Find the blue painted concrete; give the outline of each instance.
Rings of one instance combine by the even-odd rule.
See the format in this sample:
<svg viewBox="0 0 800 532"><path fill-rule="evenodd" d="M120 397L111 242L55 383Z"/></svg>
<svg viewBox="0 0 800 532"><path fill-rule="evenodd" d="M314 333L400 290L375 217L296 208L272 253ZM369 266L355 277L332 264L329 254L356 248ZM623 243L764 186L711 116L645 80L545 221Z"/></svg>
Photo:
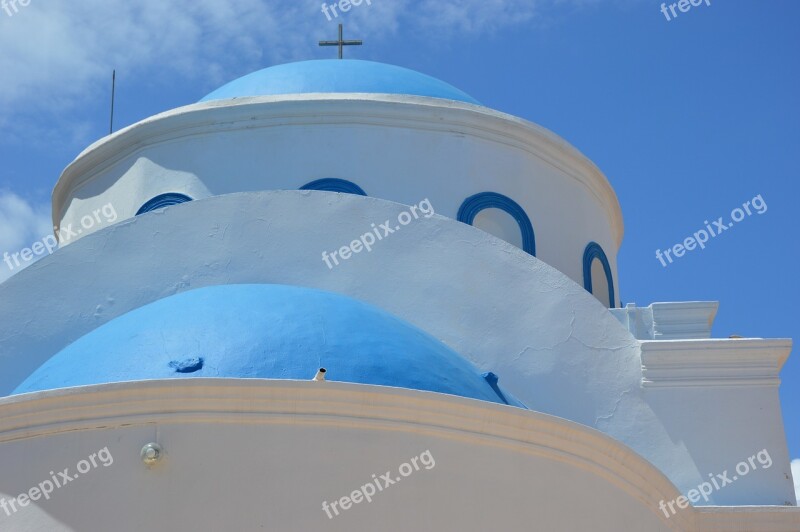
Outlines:
<svg viewBox="0 0 800 532"><path fill-rule="evenodd" d="M200 101L207 101L252 96L306 93L370 93L411 95L424 96L454 100L480 105L478 101L462 91L438 79L402 67L369 61L337 60L315 60L291 63L271 67L250 74L233 81L216 90L205 97Z"/></svg>
<svg viewBox="0 0 800 532"><path fill-rule="evenodd" d="M299 287L276 285L225 285L198 289L165 298L120 316L76 341L51 358L15 389L14 394L83 385L137 380L204 377L289 379L311 380L320 366L327 369L326 380L389 386L437 392L501 403L510 396L496 391L468 361L425 332L381 310L345 296ZM508 400L511 405L523 406L515 400Z"/></svg>
<svg viewBox="0 0 800 532"><path fill-rule="evenodd" d="M345 180L337 178L322 178L303 185L299 190L310 190L327 191L354 194L355 195L367 196L365 191L355 183Z"/></svg>
<svg viewBox="0 0 800 532"><path fill-rule="evenodd" d="M469 197L462 204L457 214L458 221L472 225L477 214L488 208L498 208L510 214L518 223L522 237L522 249L533 256L536 256L535 233L530 219L523 208L516 202L507 196L494 192L482 192Z"/></svg>
<svg viewBox="0 0 800 532"><path fill-rule="evenodd" d="M616 309L615 298L615 292L613 278L613 274L609 262L605 253L601 246L595 242L590 242L586 247L583 258L583 264L584 286L587 291L594 294L592 283L591 267L594 259L600 260L606 277L608 286L610 307Z"/></svg>
<svg viewBox="0 0 800 532"><path fill-rule="evenodd" d="M178 193L163 193L149 200L137 211L136 216L162 208L175 205L186 202L193 201L191 197Z"/></svg>

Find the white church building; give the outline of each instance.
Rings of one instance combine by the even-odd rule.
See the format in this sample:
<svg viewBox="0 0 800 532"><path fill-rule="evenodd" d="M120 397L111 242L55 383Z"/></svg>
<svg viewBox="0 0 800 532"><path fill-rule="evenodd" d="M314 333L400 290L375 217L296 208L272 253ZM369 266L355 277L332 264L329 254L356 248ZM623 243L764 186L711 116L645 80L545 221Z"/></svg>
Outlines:
<svg viewBox="0 0 800 532"><path fill-rule="evenodd" d="M622 209L608 180L593 163L559 136L535 124L492 109L444 82L404 68L366 61L325 59L274 66L232 81L197 103L152 116L90 145L62 173L52 195L53 225L76 234L58 250L0 284L0 530L73 531L581 531L799 531L800 524L779 400L780 373L793 344L787 339L710 338L717 302L676 302L621 306L616 257L623 238Z"/></svg>

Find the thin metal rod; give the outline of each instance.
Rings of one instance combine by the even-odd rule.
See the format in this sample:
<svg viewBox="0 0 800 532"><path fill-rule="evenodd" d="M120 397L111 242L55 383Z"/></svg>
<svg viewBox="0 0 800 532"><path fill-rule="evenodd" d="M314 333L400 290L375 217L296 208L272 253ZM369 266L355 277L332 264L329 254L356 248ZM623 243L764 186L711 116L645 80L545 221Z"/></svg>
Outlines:
<svg viewBox="0 0 800 532"><path fill-rule="evenodd" d="M114 68L112 75L112 89L111 104L111 108L110 129L109 134L113 133L114 112L115 102L115 88L116 72Z"/></svg>

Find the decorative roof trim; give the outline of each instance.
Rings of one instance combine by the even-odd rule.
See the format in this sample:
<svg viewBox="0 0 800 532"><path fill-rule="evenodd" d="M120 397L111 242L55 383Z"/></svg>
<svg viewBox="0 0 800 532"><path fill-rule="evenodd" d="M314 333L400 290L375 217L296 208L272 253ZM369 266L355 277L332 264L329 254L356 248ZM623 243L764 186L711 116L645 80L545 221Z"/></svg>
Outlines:
<svg viewBox="0 0 800 532"><path fill-rule="evenodd" d="M749 386L765 386L778 387L780 383L779 374L791 351L792 341L787 339L768 340L762 339L707 339L703 340L681 340L641 341L642 387Z"/></svg>

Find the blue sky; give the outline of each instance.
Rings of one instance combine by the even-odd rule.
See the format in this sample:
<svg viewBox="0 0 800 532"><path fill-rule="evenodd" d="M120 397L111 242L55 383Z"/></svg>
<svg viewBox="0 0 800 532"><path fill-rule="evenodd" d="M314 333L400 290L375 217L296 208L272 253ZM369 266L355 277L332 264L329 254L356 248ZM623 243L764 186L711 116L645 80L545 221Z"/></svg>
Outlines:
<svg viewBox="0 0 800 532"><path fill-rule="evenodd" d="M107 132L111 69L118 69L117 127L128 125L156 113L196 101L225 82L262 67L294 60L335 57L335 49L316 47L317 40L336 38L336 22L345 22L345 38L364 38L366 46L346 49L346 57L398 64L446 80L489 106L537 122L567 139L600 167L618 192L627 232L618 259L622 302L646 305L654 301L719 300L721 304L713 335L799 339L797 261L793 197L800 193L796 156L800 142L800 31L800 1L711 0L668 22L660 10L660 2L648 0L373 0L330 22L320 10L320 0L237 0L234 6L216 1L83 0L55 5L34 0L11 17L0 10L0 248L18 250L45 235L49 224L49 195L60 172L83 148ZM732 210L760 194L769 209L762 215L753 215L665 268L655 257L655 250L670 248L720 216L728 220ZM800 357L794 351L782 373L781 401L791 456L800 458Z"/></svg>

